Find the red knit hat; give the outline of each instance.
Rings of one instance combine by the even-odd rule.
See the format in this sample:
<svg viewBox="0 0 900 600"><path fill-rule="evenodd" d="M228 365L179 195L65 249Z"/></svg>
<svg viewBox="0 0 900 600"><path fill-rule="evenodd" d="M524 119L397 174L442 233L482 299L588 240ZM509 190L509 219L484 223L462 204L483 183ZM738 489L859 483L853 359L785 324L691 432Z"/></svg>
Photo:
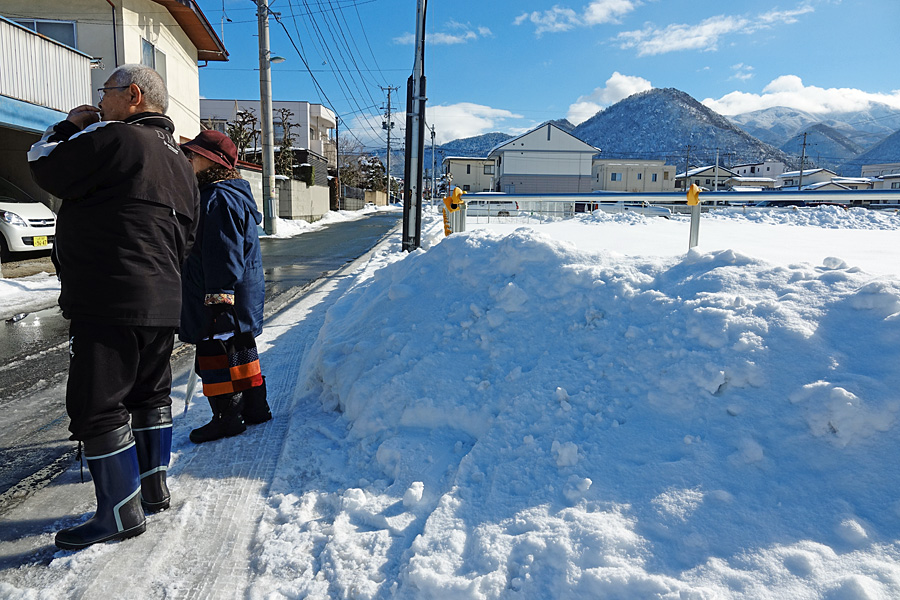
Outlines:
<svg viewBox="0 0 900 600"><path fill-rule="evenodd" d="M204 157L216 163L229 169L234 169L237 159L237 148L231 139L226 135L218 131L212 130L205 130L192 140L181 145L181 148Z"/></svg>

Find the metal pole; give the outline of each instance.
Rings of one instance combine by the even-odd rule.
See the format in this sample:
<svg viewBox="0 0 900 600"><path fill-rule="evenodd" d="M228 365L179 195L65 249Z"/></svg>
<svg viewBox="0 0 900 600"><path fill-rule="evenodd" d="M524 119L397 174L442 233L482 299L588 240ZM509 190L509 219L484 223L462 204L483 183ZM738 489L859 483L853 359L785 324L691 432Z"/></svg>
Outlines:
<svg viewBox="0 0 900 600"><path fill-rule="evenodd" d="M435 170L436 166L435 159L435 131L433 123L431 126L431 149L432 159L431 182L431 193L432 203L433 205L435 194Z"/></svg>
<svg viewBox="0 0 900 600"><path fill-rule="evenodd" d="M276 234L278 213L275 195L274 150L273 142L274 134L271 92L271 67L269 56L268 0L258 0L258 14L259 46L261 120L263 175L262 185L263 189L264 227L267 234Z"/></svg>
<svg viewBox="0 0 900 600"><path fill-rule="evenodd" d="M425 21L427 0L417 0L416 51L412 74L408 80L407 93L407 119L404 179L404 213L402 241L402 249L410 252L419 248L421 237L422 199L422 156L424 148L425 86L424 65L425 37Z"/></svg>

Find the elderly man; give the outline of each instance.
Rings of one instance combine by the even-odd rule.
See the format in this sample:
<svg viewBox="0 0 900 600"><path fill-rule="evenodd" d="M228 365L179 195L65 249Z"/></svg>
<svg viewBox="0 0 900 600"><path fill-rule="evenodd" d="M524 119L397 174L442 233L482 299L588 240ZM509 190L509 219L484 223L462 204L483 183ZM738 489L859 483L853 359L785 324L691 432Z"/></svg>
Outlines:
<svg viewBox="0 0 900 600"><path fill-rule="evenodd" d="M98 510L88 522L57 532L56 545L64 549L80 549L95 543L132 537L145 531L145 513L169 508L170 496L165 479L171 445L171 373L169 363L181 307L181 266L190 249L199 215L199 195L192 169L173 136L174 124L166 115L169 94L158 72L139 64L117 67L101 89L99 108L83 105L70 110L67 119L51 127L27 154L33 177L42 188L61 199L53 258L61 282L60 307L70 323L70 362L66 401L72 439L84 444L84 452L95 486Z"/></svg>

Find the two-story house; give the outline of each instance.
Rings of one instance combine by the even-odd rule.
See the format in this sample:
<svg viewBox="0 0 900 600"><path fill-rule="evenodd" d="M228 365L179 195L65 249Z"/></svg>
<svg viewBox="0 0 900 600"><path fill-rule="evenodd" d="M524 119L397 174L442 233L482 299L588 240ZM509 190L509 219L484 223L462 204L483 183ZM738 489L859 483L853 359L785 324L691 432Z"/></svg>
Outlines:
<svg viewBox="0 0 900 600"><path fill-rule="evenodd" d="M493 191L496 176L494 160L487 158L465 157L445 157L443 161L443 171L449 181L450 189L457 187L467 193Z"/></svg>
<svg viewBox="0 0 900 600"><path fill-rule="evenodd" d="M98 104L100 88L115 68L126 63L139 63L154 67L166 80L170 95L169 115L175 123L177 136L184 141L193 138L200 130L198 62L227 60L227 51L194 0L121 0L102 2L91 0L4 0L0 5L0 174L50 205L53 200L32 183L24 154L48 126L64 118L71 108L84 104Z"/></svg>
<svg viewBox="0 0 900 600"><path fill-rule="evenodd" d="M690 169L687 173L680 173L676 175L676 189L685 190L693 184L708 190L724 190L729 179L735 177L736 173L731 170L721 166L710 165Z"/></svg>
<svg viewBox="0 0 900 600"><path fill-rule="evenodd" d="M526 133L495 146L486 157L495 161L496 167L496 177L494 191L523 194L546 193L586 193L592 191L592 160L601 150L588 144L553 124L547 123Z"/></svg>
<svg viewBox="0 0 900 600"><path fill-rule="evenodd" d="M592 162L592 191L649 192L674 192L676 167L672 165L666 165L664 160L616 159L601 159L595 158Z"/></svg>
<svg viewBox="0 0 900 600"><path fill-rule="evenodd" d="M336 114L330 109L320 104L301 101L273 101L273 123L274 145L279 146L284 134L284 124L281 118L284 109L290 113L289 122L292 126L291 132L295 135L293 145L294 149L303 149L325 159L329 168L337 168L337 145L335 139L337 124ZM200 99L200 119L204 126L226 133L228 124L236 121L239 112L249 110L258 118L260 114L260 100L210 99Z"/></svg>

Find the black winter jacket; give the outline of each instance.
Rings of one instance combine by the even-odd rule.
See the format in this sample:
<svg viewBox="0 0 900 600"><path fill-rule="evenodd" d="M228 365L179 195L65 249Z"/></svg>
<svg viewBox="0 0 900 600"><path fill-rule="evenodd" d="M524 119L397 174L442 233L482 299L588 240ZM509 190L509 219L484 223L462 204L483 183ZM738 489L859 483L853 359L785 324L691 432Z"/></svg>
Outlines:
<svg viewBox="0 0 900 600"><path fill-rule="evenodd" d="M102 121L80 131L68 120L55 124L27 153L34 180L46 191L64 200L58 213L54 258L61 283L60 305L65 317L118 325L171 327L178 326L181 306L181 266L190 249L198 220L199 194L192 169L173 138L174 126L170 118L157 113L140 113L122 121Z"/></svg>

